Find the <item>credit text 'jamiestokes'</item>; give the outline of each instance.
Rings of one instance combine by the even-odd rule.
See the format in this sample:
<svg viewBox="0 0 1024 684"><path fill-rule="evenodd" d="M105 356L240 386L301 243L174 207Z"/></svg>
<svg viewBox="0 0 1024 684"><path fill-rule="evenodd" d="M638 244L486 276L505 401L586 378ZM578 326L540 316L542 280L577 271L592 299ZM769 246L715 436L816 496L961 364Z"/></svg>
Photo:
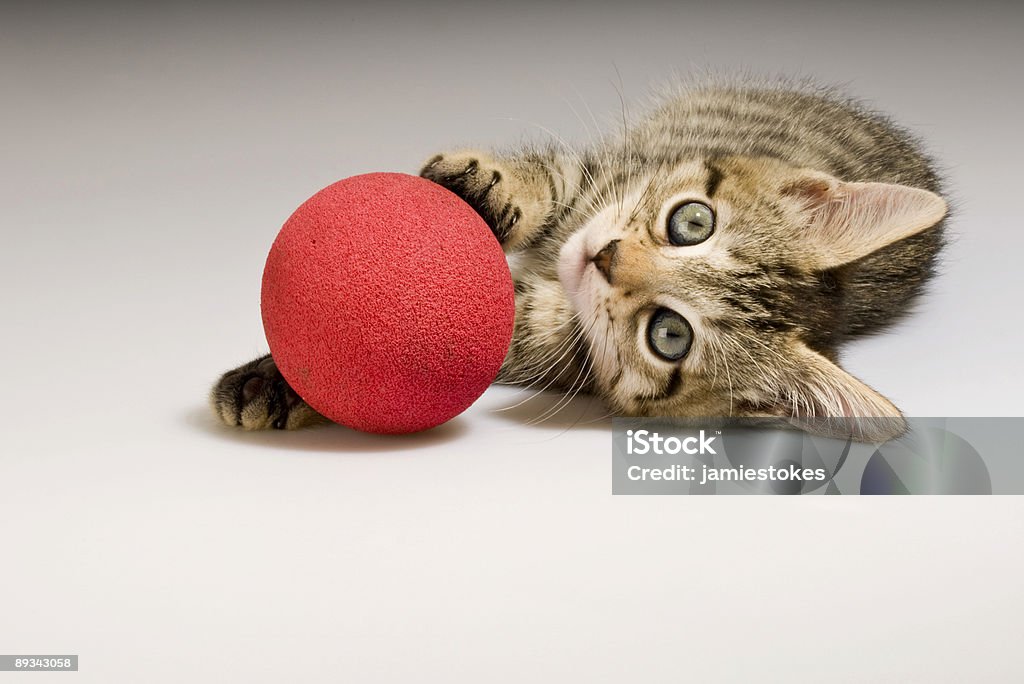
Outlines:
<svg viewBox="0 0 1024 684"><path fill-rule="evenodd" d="M823 481L828 477L824 468L804 468L795 463L781 464L758 468L746 467L712 467L703 463L699 468L695 465L674 464L666 467L643 467L634 464L627 469L627 477L632 481L644 480L689 481L703 483L720 481ZM680 438L673 436L665 438L656 432L645 430L628 430L626 449L628 455L716 455L715 444L718 435L707 435L704 430L699 430L699 435Z"/></svg>

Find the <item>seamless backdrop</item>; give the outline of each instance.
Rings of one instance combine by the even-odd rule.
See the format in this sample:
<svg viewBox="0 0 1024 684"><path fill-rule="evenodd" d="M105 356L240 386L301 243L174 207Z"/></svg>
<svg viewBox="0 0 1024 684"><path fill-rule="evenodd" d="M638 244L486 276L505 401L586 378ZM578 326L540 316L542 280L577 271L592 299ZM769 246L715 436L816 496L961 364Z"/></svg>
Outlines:
<svg viewBox="0 0 1024 684"><path fill-rule="evenodd" d="M553 135L584 143L602 126L637 114L651 86L703 71L796 75L843 86L921 135L944 167L956 209L943 273L915 316L892 332L849 347L845 364L912 415L1021 415L1020 206L1022 9L1010 2L955 6L924 3L509 3L495 6L445 0L436 3L294 4L5 3L0 9L0 291L3 301L0 485L0 653L79 653L79 674L34 675L41 681L508 681L1013 681L1024 676L1016 641L1021 629L1024 508L1019 498L812 500L611 497L609 426L601 408L582 398L538 423L559 398L494 387L468 413L436 431L404 439L367 437L336 427L299 434L242 435L215 425L203 402L209 383L225 369L266 351L259 316L259 281L266 251L285 217L315 190L347 175L376 170L415 171L422 159L453 144L504 145Z"/></svg>

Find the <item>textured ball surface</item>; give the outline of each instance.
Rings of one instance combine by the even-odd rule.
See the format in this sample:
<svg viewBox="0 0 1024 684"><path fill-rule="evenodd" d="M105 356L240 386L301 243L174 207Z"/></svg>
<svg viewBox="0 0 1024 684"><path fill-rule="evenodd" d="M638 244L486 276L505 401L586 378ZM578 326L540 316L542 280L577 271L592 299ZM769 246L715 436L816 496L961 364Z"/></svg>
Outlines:
<svg viewBox="0 0 1024 684"><path fill-rule="evenodd" d="M370 433L403 433L419 431L441 424L468 408L496 377L511 342L514 319L514 288L502 250L486 224L471 207L445 188L421 178L402 174L376 173L349 178L328 186L303 203L285 223L270 250L263 275L261 304L264 326L271 353L284 378L310 406L333 421Z"/></svg>

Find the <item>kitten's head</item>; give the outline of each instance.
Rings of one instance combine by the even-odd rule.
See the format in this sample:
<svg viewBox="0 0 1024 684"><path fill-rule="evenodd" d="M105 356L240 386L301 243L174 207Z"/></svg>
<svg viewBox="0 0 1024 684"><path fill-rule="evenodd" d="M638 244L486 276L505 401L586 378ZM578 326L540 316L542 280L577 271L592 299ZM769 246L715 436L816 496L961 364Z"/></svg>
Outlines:
<svg viewBox="0 0 1024 684"><path fill-rule="evenodd" d="M835 348L845 327L842 278L845 265L936 224L947 212L940 196L922 189L879 183L847 183L817 171L795 168L774 160L731 157L690 163L636 182L618 202L609 202L563 245L558 274L586 334L597 390L615 410L627 415L778 417L794 420L837 418L875 418L861 423L857 437L868 440L889 438L903 429L901 413L891 402L835 364Z"/></svg>

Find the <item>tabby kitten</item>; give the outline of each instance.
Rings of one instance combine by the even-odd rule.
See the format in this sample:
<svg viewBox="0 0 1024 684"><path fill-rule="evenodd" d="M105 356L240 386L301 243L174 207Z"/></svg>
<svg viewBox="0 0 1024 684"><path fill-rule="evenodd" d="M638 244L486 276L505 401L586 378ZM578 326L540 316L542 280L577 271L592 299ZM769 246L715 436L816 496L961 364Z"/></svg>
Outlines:
<svg viewBox="0 0 1024 684"><path fill-rule="evenodd" d="M876 331L904 315L929 278L942 243L942 221L947 212L933 165L910 135L880 115L828 90L788 84L707 83L675 91L620 135L579 151L556 145L506 153L466 150L436 155L423 166L421 175L452 190L473 206L488 223L510 257L516 289L516 331L498 381L598 394L613 411L622 415L771 417L802 421L833 417L878 419L857 422L856 439L883 440L903 430L901 413L888 399L837 366L838 349L845 341ZM224 374L211 393L215 413L226 423L247 428L297 428L323 419L289 389L268 356Z"/></svg>

